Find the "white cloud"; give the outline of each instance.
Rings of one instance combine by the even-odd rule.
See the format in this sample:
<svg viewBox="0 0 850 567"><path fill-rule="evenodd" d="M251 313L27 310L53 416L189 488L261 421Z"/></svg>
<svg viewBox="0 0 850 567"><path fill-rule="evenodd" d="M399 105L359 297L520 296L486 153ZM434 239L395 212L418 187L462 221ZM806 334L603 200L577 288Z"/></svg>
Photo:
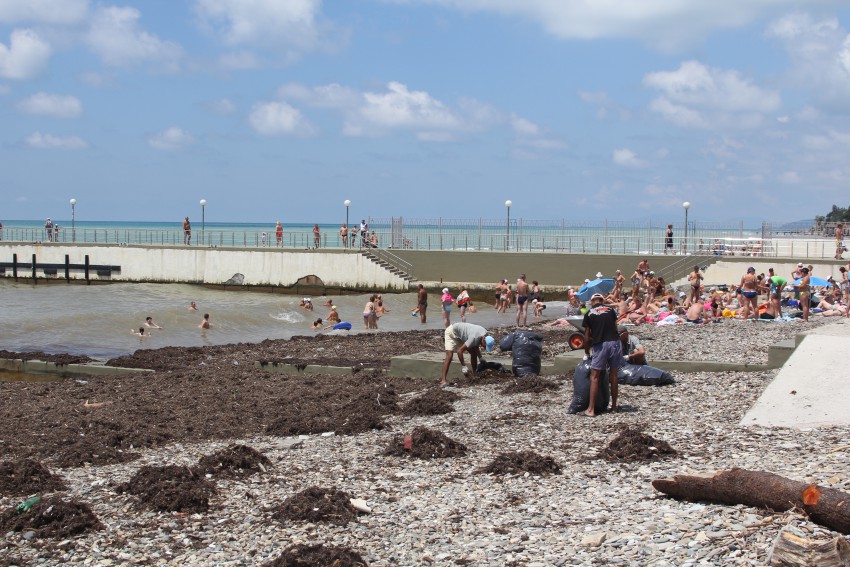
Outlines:
<svg viewBox="0 0 850 567"><path fill-rule="evenodd" d="M539 150L556 150L563 149L567 146L561 141L547 137L542 128L537 124L527 119L513 114L510 118L511 125L517 137L517 143L526 148L531 148ZM526 152L523 157L534 157Z"/></svg>
<svg viewBox="0 0 850 567"><path fill-rule="evenodd" d="M379 93L368 92L363 94L363 104L348 115L343 131L348 135L355 136L370 135L395 129L428 130L458 130L462 121L442 102L423 91L409 91L406 85L396 82L390 82L387 86L387 91Z"/></svg>
<svg viewBox="0 0 850 567"><path fill-rule="evenodd" d="M182 48L175 42L163 40L142 30L139 24L140 12L134 8L126 7L103 7L96 11L86 37L86 42L106 65L117 67L130 66L146 62L159 63L172 70L176 68L183 54Z"/></svg>
<svg viewBox="0 0 850 567"><path fill-rule="evenodd" d="M249 116L249 122L256 132L265 136L286 135L309 136L315 134L315 129L299 110L284 102L265 102L254 105Z"/></svg>
<svg viewBox="0 0 850 567"><path fill-rule="evenodd" d="M782 124L786 124L790 122L792 120L791 119L788 115L785 115L777 117L776 121Z"/></svg>
<svg viewBox="0 0 850 567"><path fill-rule="evenodd" d="M46 66L51 54L52 50L49 44L40 38L36 32L26 29L16 29L11 33L9 46L0 43L0 77L11 79L29 79L38 75Z"/></svg>
<svg viewBox="0 0 850 567"><path fill-rule="evenodd" d="M612 158L615 164L624 167L645 167L646 162L638 158L636 154L631 150L627 148L620 149L615 149L612 154Z"/></svg>
<svg viewBox="0 0 850 567"><path fill-rule="evenodd" d="M468 12L493 12L510 18L521 17L538 24L551 34L562 39L597 39L601 38L636 39L663 49L676 49L693 44L717 30L741 27L783 8L799 4L798 0L750 0L743 2L736 0L636 0L625 2L613 0L580 1L558 0L394 0L401 3L420 3L437 4ZM835 4L833 0L807 0L807 6Z"/></svg>
<svg viewBox="0 0 850 567"><path fill-rule="evenodd" d="M850 108L850 36L835 18L814 21L808 14L797 13L785 16L775 21L768 27L766 35L781 42L788 54L792 64L788 76L791 83L810 91L815 99L828 106Z"/></svg>
<svg viewBox="0 0 850 567"><path fill-rule="evenodd" d="M165 151L174 151L182 149L194 143L194 139L188 132L176 127L171 127L163 131L156 133L148 138L148 143L152 148Z"/></svg>
<svg viewBox="0 0 850 567"><path fill-rule="evenodd" d="M221 115L225 115L233 113L236 109L235 104L227 98L224 98L208 103L204 106L211 112Z"/></svg>
<svg viewBox="0 0 850 567"><path fill-rule="evenodd" d="M797 172L793 171L786 171L781 174L778 178L779 181L786 184L797 184L801 182L800 176Z"/></svg>
<svg viewBox="0 0 850 567"><path fill-rule="evenodd" d="M22 101L18 104L18 108L28 113L33 114L53 116L63 118L72 118L80 115L83 110L83 106L80 100L75 97L71 96L56 95L39 92Z"/></svg>
<svg viewBox="0 0 850 567"><path fill-rule="evenodd" d="M261 66L261 62L253 52L242 50L224 54L219 57L219 64L222 68L230 70L247 70L259 68Z"/></svg>
<svg viewBox="0 0 850 567"><path fill-rule="evenodd" d="M76 136L56 136L49 134L43 134L40 132L36 132L25 138L25 143L30 147L38 149L53 149L74 150L87 148L88 144L83 140Z"/></svg>
<svg viewBox="0 0 850 567"><path fill-rule="evenodd" d="M320 20L321 0L195 0L194 6L203 27L220 36L227 45L234 46L265 47L274 48L287 60L292 60L302 53L316 50L321 47L323 33L328 26Z"/></svg>
<svg viewBox="0 0 850 567"><path fill-rule="evenodd" d="M365 99L362 93L353 89L334 83L310 88L297 83L290 83L279 88L277 93L282 99L295 100L317 107L344 109L351 109L363 105Z"/></svg>
<svg viewBox="0 0 850 567"><path fill-rule="evenodd" d="M524 118L512 114L511 123L514 129L518 134L528 136L536 136L540 135L540 127L536 124Z"/></svg>
<svg viewBox="0 0 850 567"><path fill-rule="evenodd" d="M761 123L764 114L778 109L781 104L780 96L775 92L758 87L736 71L710 68L696 61L686 61L676 71L648 73L643 80L644 85L661 92L661 96L651 102L650 108L675 124L685 127L711 128L718 127L754 127Z"/></svg>
<svg viewBox="0 0 850 567"><path fill-rule="evenodd" d="M0 0L0 22L14 23L21 22L30 22L50 24L70 25L83 21L88 12L88 0Z"/></svg>

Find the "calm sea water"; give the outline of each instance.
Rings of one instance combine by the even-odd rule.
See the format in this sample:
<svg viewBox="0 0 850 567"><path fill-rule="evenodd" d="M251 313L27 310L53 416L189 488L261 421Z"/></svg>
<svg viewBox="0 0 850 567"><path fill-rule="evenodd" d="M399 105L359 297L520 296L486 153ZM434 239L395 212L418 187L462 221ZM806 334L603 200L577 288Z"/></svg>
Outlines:
<svg viewBox="0 0 850 567"><path fill-rule="evenodd" d="M118 283L100 286L23 284L0 280L0 349L15 351L43 351L49 353L85 354L94 358L105 359L133 352L138 349L171 346L196 346L250 342L314 334L310 324L318 317L325 318L330 309L321 305L329 298L314 297L315 309L312 313L299 307L300 297L256 292L210 290L199 286L176 284L140 284ZM416 303L416 294L383 294L384 304L391 311L379 320L379 332L431 328L439 338L443 329L436 296L431 298L428 323L423 325L409 313ZM331 298L343 320L352 322L353 333L372 332L363 330L362 315L367 296L350 295ZM490 328L513 324L514 314L497 315L491 306L481 304L479 313L468 315L467 321ZM149 315L163 330L153 330L151 338L141 339L131 334L131 329L137 330ZM212 330L202 330L197 327L206 311L211 314ZM562 306L550 304L548 312L556 316ZM186 308L194 300L200 311L192 312ZM460 321L456 308L452 313L452 322ZM346 331L324 331L340 334Z"/></svg>

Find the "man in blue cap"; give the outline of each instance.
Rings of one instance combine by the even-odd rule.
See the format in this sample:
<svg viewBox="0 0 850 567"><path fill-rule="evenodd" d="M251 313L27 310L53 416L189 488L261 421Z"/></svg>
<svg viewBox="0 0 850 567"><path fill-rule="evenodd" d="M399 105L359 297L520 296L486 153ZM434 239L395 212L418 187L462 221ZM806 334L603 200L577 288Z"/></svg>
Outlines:
<svg viewBox="0 0 850 567"><path fill-rule="evenodd" d="M474 324L460 322L449 325L444 332L446 354L443 366L440 386L444 388L447 384L447 376L454 353L456 352L464 375L468 376L477 367L481 353L480 348L485 346L487 353L492 351L495 341L485 328ZM465 364L463 355L468 350L470 354L472 370Z"/></svg>

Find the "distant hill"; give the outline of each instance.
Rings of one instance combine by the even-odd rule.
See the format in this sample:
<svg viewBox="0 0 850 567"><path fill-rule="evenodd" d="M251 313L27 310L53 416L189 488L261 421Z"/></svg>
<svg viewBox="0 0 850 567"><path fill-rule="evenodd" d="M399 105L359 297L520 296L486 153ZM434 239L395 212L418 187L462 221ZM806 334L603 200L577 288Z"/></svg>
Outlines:
<svg viewBox="0 0 850 567"><path fill-rule="evenodd" d="M772 226L773 231L780 232L809 232L813 230L816 224L815 219L808 219L804 220L801 220L789 222Z"/></svg>

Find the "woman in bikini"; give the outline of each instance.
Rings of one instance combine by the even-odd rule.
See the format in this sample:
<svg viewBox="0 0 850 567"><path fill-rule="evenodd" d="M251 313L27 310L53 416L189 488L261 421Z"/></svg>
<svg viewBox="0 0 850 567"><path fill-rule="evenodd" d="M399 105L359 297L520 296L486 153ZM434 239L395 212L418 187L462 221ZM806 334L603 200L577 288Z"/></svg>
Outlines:
<svg viewBox="0 0 850 567"><path fill-rule="evenodd" d="M756 276L754 267L749 267L746 274L741 278L740 290L743 297L741 305L741 316L744 320L748 319L751 312L754 320L758 319L758 294Z"/></svg>

